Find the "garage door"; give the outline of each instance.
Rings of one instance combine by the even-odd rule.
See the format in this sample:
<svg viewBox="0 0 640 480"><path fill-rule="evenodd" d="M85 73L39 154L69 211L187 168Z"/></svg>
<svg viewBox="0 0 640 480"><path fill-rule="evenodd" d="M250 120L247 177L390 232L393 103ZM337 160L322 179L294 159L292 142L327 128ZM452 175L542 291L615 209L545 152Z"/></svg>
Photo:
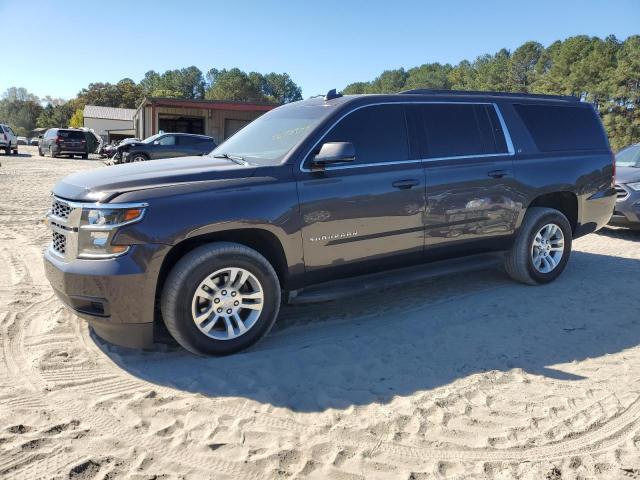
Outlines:
<svg viewBox="0 0 640 480"><path fill-rule="evenodd" d="M159 125L159 130L168 133L181 133L200 134L204 134L204 118L198 117L166 117L160 116L158 121Z"/></svg>
<svg viewBox="0 0 640 480"><path fill-rule="evenodd" d="M250 122L246 120L230 119L225 119L224 139L226 139L230 137L249 123Z"/></svg>

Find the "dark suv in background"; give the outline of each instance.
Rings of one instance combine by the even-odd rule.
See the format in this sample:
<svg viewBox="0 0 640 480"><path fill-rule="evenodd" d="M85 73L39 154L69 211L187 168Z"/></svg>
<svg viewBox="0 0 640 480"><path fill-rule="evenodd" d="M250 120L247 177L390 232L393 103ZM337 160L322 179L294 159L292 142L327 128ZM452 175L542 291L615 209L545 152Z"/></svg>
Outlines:
<svg viewBox="0 0 640 480"><path fill-rule="evenodd" d="M617 200L613 215L609 224L616 226L625 227L636 230L640 230L640 144L635 144L620 150L616 155L616 165L617 169L616 180Z"/></svg>
<svg viewBox="0 0 640 480"><path fill-rule="evenodd" d="M499 254L510 277L531 286L551 282L561 274L569 259L573 239L598 230L609 221L616 199L613 156L595 108L572 97L417 90L401 94L341 96L332 91L325 96L288 104L262 115L208 155L131 164L73 174L56 184L49 220L54 240L45 254L45 271L58 296L107 340L129 347L149 346L153 342L154 318L162 319L173 337L188 350L201 354L230 354L252 345L269 332L277 317L281 302L306 302L343 296L370 285L384 291L394 284L448 266L477 266L477 254Z"/></svg>
<svg viewBox="0 0 640 480"><path fill-rule="evenodd" d="M132 141L121 144L116 150L115 156L117 163L126 163L185 156L204 155L210 153L216 146L213 138L208 136L191 134L177 133L164 133L157 134L141 141Z"/></svg>
<svg viewBox="0 0 640 480"><path fill-rule="evenodd" d="M62 155L66 155L72 158L77 155L84 159L88 158L89 151L85 134L82 130L74 129L52 128L46 131L39 141L38 146L38 152L41 157L47 154L54 158Z"/></svg>

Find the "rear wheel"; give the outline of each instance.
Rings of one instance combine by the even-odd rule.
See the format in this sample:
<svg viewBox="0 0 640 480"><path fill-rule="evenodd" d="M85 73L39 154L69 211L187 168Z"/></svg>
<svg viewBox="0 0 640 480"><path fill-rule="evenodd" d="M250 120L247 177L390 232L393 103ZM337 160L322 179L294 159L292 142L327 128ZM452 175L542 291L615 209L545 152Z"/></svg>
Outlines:
<svg viewBox="0 0 640 480"><path fill-rule="evenodd" d="M38 155L40 156L44 156L44 154L39 145L38 148Z"/></svg>
<svg viewBox="0 0 640 480"><path fill-rule="evenodd" d="M281 293L278 278L272 266L264 257L254 250L242 245L224 242L205 245L197 248L180 259L168 276L162 291L161 308L164 321L171 335L186 349L196 354L215 355L227 355L244 349L256 343L267 334L275 322L280 306Z"/></svg>
<svg viewBox="0 0 640 480"><path fill-rule="evenodd" d="M58 155L55 153L54 152L52 147L50 145L49 149L49 153L52 159L53 158L57 158Z"/></svg>
<svg viewBox="0 0 640 480"><path fill-rule="evenodd" d="M532 207L528 209L513 246L507 253L505 259L505 269L512 278L523 283L534 285L542 284L550 282L559 276L566 266L570 255L572 243L572 229L567 219L562 213L555 209L539 207Z"/></svg>
<svg viewBox="0 0 640 480"><path fill-rule="evenodd" d="M83 154L81 158L86 160L87 158L88 160L88 154Z"/></svg>

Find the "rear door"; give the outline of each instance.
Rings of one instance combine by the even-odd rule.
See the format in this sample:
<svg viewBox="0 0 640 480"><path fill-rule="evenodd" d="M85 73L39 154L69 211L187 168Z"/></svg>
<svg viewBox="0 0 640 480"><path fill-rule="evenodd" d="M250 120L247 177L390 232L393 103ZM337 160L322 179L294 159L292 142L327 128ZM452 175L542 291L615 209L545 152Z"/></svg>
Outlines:
<svg viewBox="0 0 640 480"><path fill-rule="evenodd" d="M513 173L513 147L497 107L490 103L425 103L408 106L408 116L412 134L418 144L424 162L427 190L427 203L425 217L425 252L430 253L442 246L475 246L480 241L505 237L514 233L518 213L520 208Z"/></svg>
<svg viewBox="0 0 640 480"><path fill-rule="evenodd" d="M58 135L61 138L60 145L61 150L67 152L74 152L83 153L86 149L86 139L83 132L79 131L67 130L59 130Z"/></svg>
<svg viewBox="0 0 640 480"><path fill-rule="evenodd" d="M425 188L424 173L420 160L413 157L410 151L403 104L385 104L365 106L348 114L332 127L304 161L299 172L298 185L306 273L311 282L327 280L338 274L354 274L422 256L424 241L423 217L425 206ZM325 142L352 142L356 150L356 159L353 163L329 166L324 171L310 171L309 163Z"/></svg>

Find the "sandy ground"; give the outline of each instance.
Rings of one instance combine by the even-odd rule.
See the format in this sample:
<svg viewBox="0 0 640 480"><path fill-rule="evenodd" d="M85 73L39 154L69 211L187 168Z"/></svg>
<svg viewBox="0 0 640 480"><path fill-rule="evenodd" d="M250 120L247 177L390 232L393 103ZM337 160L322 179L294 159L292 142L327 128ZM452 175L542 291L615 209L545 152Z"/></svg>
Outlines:
<svg viewBox="0 0 640 480"><path fill-rule="evenodd" d="M440 279L319 306L286 307L273 333L253 351L222 359L194 357L169 341L148 352L130 351L103 343L56 299L43 274L41 254L50 237L42 221L55 180L76 170L99 167L96 161L40 158L26 154L0 160L0 479L68 478L99 479L205 478L416 479L456 478L541 479L640 478L640 235L612 229L577 240L567 272L554 284L535 288L515 284L499 271L487 271Z"/></svg>

